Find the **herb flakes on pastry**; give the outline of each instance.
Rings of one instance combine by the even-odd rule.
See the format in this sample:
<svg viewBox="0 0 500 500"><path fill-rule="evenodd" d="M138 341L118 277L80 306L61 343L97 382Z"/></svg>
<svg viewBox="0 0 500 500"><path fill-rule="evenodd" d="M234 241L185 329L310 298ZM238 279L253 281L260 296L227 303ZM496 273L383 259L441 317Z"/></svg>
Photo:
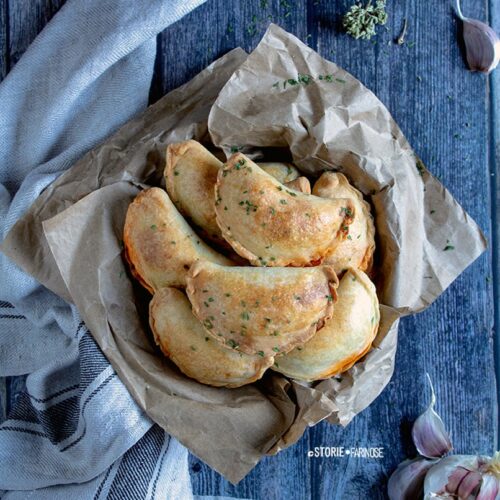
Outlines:
<svg viewBox="0 0 500 500"><path fill-rule="evenodd" d="M184 287L186 283L185 278L188 270L193 263L200 260L206 260L229 266L234 265L230 260L219 254L203 242L179 213L165 191L154 187L139 193L127 210L123 236L125 251L125 257L129 264L132 273L146 289L152 293L160 288L169 286Z"/></svg>
<svg viewBox="0 0 500 500"><path fill-rule="evenodd" d="M247 354L256 354L266 358L280 353L287 352L310 339L333 313L338 279L331 266L296 268L229 267L201 261L194 264L188 273L186 290L193 309L193 313L211 336L226 345Z"/></svg>
<svg viewBox="0 0 500 500"><path fill-rule="evenodd" d="M331 319L326 321L324 327L317 332L307 343L282 356L277 357L273 369L289 377L307 381L311 381L328 378L347 370L369 350L377 333L380 318L379 305L376 293L375 287L366 274L358 270L348 269L341 280L337 292L338 298Z"/></svg>
<svg viewBox="0 0 500 500"><path fill-rule="evenodd" d="M242 154L236 152L219 172L215 191L216 199L216 219L224 237L237 253L255 266L307 266L321 263L337 244L347 237L355 210L353 202L349 199L327 199L301 193L288 189Z"/></svg>
<svg viewBox="0 0 500 500"><path fill-rule="evenodd" d="M350 198L354 205L355 212L353 221L349 228L349 234L345 240L341 241L331 254L325 259L324 263L333 265L336 272L340 273L350 267L356 268L369 273L372 267L375 245L375 229L369 205L363 198L362 194L350 184L346 177L342 173L324 172L319 178L314 185L312 193L317 196L324 198Z"/></svg>
<svg viewBox="0 0 500 500"><path fill-rule="evenodd" d="M164 288L157 291L150 303L150 324L155 341L165 355L173 361L184 374L202 383L214 386L235 388L251 383L261 378L267 368L273 364L273 357L250 356L225 347L208 335L199 322L192 313L191 306L184 293L174 288Z"/></svg>

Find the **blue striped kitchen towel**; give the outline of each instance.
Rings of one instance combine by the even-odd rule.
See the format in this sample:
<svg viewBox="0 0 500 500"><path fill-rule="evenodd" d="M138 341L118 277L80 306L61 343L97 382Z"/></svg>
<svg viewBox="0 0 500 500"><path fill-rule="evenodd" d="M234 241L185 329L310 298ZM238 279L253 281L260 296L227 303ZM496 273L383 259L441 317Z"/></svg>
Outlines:
<svg viewBox="0 0 500 500"><path fill-rule="evenodd" d="M192 497L187 465L187 450L152 422L135 403L81 321L76 309L43 287L0 254L0 376L27 374L26 391L20 395L6 421L0 425L0 496L7 498L121 498L159 498L188 499ZM37 38L0 85L0 235L1 239L47 185L85 153L146 107L156 51L156 35L205 0L68 0Z"/></svg>

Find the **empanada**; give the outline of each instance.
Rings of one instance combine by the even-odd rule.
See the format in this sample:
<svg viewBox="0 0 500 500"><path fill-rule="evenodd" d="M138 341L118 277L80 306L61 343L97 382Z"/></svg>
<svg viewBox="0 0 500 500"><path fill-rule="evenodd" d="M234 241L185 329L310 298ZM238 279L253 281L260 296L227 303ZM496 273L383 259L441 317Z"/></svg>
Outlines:
<svg viewBox="0 0 500 500"><path fill-rule="evenodd" d="M239 255L247 259L255 266L306 266L319 263L332 251L336 244L347 236L355 210L352 200L328 199L299 193L288 189L240 153L233 155L219 172L215 191L217 200L216 209L217 222L225 239Z"/></svg>
<svg viewBox="0 0 500 500"><path fill-rule="evenodd" d="M379 305L374 285L364 273L358 270L349 269L342 278L337 291L338 299L335 305L332 318L326 321L325 326L315 334L313 338L303 345L284 355L277 357L273 369L287 376L302 380L310 381L327 378L347 370L369 350L377 332L380 318Z"/></svg>
<svg viewBox="0 0 500 500"><path fill-rule="evenodd" d="M301 175L299 171L296 167L289 163L275 162L257 162L257 164L260 168L283 184L293 181Z"/></svg>
<svg viewBox="0 0 500 500"><path fill-rule="evenodd" d="M127 210L123 236L126 259L129 263L132 274L140 281L142 285L152 293L157 289L168 286L185 287L185 277L188 270L193 263L199 260L206 260L229 266L234 265L231 261L213 250L201 240L179 213L164 190L154 187L139 193Z"/></svg>
<svg viewBox="0 0 500 500"><path fill-rule="evenodd" d="M202 383L214 386L237 387L251 383L261 378L267 368L273 364L273 357L250 356L227 348L207 334L197 319L193 316L190 303L182 291L172 288L164 288L157 291L150 303L150 324L155 341L165 355L171 359L184 374Z"/></svg>
<svg viewBox="0 0 500 500"><path fill-rule="evenodd" d="M349 234L346 239L340 242L331 255L324 260L325 264L333 265L336 272L340 273L350 267L357 268L368 273L372 266L375 247L375 229L369 205L363 198L362 194L350 184L346 177L342 173L324 172L313 186L313 194L324 198L350 198L353 202L355 209L354 219L349 228Z"/></svg>
<svg viewBox="0 0 500 500"><path fill-rule="evenodd" d="M193 309L193 313L203 325L208 333L226 345L247 354L256 354L266 357L289 351L294 347L305 342L314 335L317 329L332 315L338 281L332 267L325 266L298 268L227 267L200 261L193 265L188 273L186 290Z"/></svg>
<svg viewBox="0 0 500 500"><path fill-rule="evenodd" d="M219 228L216 222L214 189L218 172L223 163L198 142L191 140L182 142L171 144L167 147L165 175L167 192L179 211L197 226L203 230L205 236L218 243L224 242Z"/></svg>
<svg viewBox="0 0 500 500"><path fill-rule="evenodd" d="M301 176L303 177L299 177L292 181L284 183L284 184L287 188L301 192L305 194L311 194L311 186L309 180L305 177Z"/></svg>

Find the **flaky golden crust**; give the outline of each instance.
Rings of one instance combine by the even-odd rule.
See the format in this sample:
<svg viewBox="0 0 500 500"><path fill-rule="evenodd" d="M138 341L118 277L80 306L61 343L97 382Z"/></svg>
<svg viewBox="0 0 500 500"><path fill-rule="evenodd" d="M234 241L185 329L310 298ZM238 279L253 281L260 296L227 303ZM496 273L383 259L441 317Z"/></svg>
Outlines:
<svg viewBox="0 0 500 500"><path fill-rule="evenodd" d="M307 266L321 263L333 249L337 242L346 238L354 213L354 206L351 200L326 199L300 193L288 189L242 154L238 153L230 158L218 175L215 193L218 202L216 206L216 219L223 236L238 254L256 266Z"/></svg>
<svg viewBox="0 0 500 500"><path fill-rule="evenodd" d="M220 387L236 388L251 383L261 378L266 370L273 364L273 357L250 356L227 348L207 335L197 319L193 316L190 303L182 292L173 288L164 288L157 291L150 303L150 324L155 341L165 355L173 361L184 374L204 384Z"/></svg>
<svg viewBox="0 0 500 500"><path fill-rule="evenodd" d="M355 269L348 269L342 278L337 291L338 299L332 316L311 340L285 355L276 357L276 361L273 369L292 378L309 381L325 379L345 371L368 352L377 333L380 319L379 305L374 285L364 273Z"/></svg>
<svg viewBox="0 0 500 500"><path fill-rule="evenodd" d="M219 244L224 242L220 230L216 222L214 193L214 189L217 178L217 174L223 163L198 142L191 140L170 144L167 148L166 159L165 176L167 192L179 211L197 226L202 229L205 236Z"/></svg>
<svg viewBox="0 0 500 500"><path fill-rule="evenodd" d="M140 193L129 206L126 216L123 239L126 259L129 263L132 274L151 292L166 286L184 287L186 274L189 268L197 260L207 260L230 266L232 262L216 252L203 242L190 227L178 212L166 193L160 188L151 188Z"/></svg>
<svg viewBox="0 0 500 500"><path fill-rule="evenodd" d="M334 250L325 260L325 264L333 265L338 274L350 267L354 267L369 273L372 267L375 248L375 229L370 210L370 206L363 198L362 194L352 186L343 174L331 172L324 172L313 186L313 194L320 197L332 199L339 198L351 198L355 207L354 219L349 228L349 234L346 239L338 243Z"/></svg>
<svg viewBox="0 0 500 500"><path fill-rule="evenodd" d="M266 357L289 351L312 337L328 318L332 315L336 298L337 277L332 267L326 266L303 268L285 268L227 267L205 262L198 262L192 266L188 274L186 291L193 308L193 313L212 337L228 346L247 354L257 354Z"/></svg>
<svg viewBox="0 0 500 500"><path fill-rule="evenodd" d="M305 177L299 177L294 180L289 182L284 183L285 186L290 189L306 194L311 194L311 186L309 180Z"/></svg>

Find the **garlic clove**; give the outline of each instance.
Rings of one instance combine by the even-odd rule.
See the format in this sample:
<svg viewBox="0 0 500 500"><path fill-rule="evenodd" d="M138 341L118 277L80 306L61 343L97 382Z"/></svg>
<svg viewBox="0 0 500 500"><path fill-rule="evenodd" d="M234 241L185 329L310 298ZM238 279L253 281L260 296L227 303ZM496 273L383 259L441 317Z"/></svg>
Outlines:
<svg viewBox="0 0 500 500"><path fill-rule="evenodd" d="M459 0L457 0L457 13L463 24L463 35L466 51L466 56L469 67L472 71L477 71L489 73L496 68L500 61L500 39L493 29L483 22L464 17L461 11Z"/></svg>
<svg viewBox="0 0 500 500"><path fill-rule="evenodd" d="M410 500L415 498L419 498L422 496L424 481L427 471L437 462L434 460L429 460L422 458L417 458L410 460L406 460L400 464L390 477L388 483L388 495L390 500Z"/></svg>
<svg viewBox="0 0 500 500"><path fill-rule="evenodd" d="M454 494L449 492L451 484L449 484L450 478L455 482L455 486L460 486L460 483L456 484L456 478L452 478L457 468L465 469L468 473L472 471L477 471L480 465L479 457L467 455L451 455L441 459L433 466L429 470L426 475L424 483L424 488L425 498L438 498L437 495L449 496Z"/></svg>
<svg viewBox="0 0 500 500"><path fill-rule="evenodd" d="M471 471L459 465L450 475L448 478L448 482L446 486L446 491L449 493L456 493L460 485L463 480Z"/></svg>
<svg viewBox="0 0 500 500"><path fill-rule="evenodd" d="M446 430L443 422L439 415L434 410L435 401L436 401L434 390L429 375L427 375L431 390L431 402L428 408L423 414L418 417L413 426L412 431L412 438L419 454L427 458L439 458L443 456L452 449L452 444L449 435Z"/></svg>
<svg viewBox="0 0 500 500"><path fill-rule="evenodd" d="M487 473L484 474L479 493L476 498L476 500L497 500L500 493L500 479L496 477L492 474Z"/></svg>
<svg viewBox="0 0 500 500"><path fill-rule="evenodd" d="M459 498L462 498L466 499L474 493L478 492L482 477L481 473L477 471L471 471L465 476L459 485L457 492Z"/></svg>

